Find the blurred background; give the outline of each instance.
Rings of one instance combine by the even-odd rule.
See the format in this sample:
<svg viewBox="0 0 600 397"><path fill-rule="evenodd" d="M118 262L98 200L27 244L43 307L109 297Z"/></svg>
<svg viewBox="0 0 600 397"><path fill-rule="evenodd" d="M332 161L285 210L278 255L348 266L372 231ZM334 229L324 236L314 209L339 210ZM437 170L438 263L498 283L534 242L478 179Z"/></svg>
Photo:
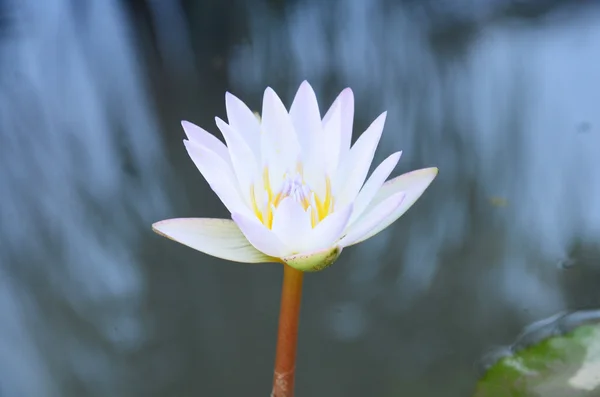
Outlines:
<svg viewBox="0 0 600 397"><path fill-rule="evenodd" d="M401 148L405 153L395 173L436 165L441 173L421 199L403 218L377 237L346 251L335 265L323 272L306 276L297 371L297 396L380 396L469 397L490 351L512 342L525 325L562 311L600 307L600 6L592 0L201 0L43 0L0 0L0 397L107 397L267 396L271 389L282 268L276 265L246 265L217 260L151 233L151 223L164 218L194 216L227 217L227 212L185 153L180 119L187 119L215 133L214 116L225 117L224 94L228 89L258 111L265 86L272 86L289 106L300 81L309 79L325 110L343 87L352 86L356 99L355 138L384 109L389 117L375 163Z"/></svg>

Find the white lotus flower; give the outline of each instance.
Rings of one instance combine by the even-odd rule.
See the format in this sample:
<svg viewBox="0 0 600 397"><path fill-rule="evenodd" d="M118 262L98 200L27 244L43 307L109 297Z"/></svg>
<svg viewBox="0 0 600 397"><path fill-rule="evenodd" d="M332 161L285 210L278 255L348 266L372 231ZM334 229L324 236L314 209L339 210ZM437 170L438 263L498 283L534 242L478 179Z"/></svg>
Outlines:
<svg viewBox="0 0 600 397"><path fill-rule="evenodd" d="M343 248L363 241L382 231L410 208L437 175L437 168L426 168L404 174L385 182L400 158L401 152L396 152L383 161L366 180L384 126L386 112L379 116L351 147L354 106L353 92L348 88L343 90L322 119L315 94L308 82L302 82L289 112L275 92L268 87L263 96L262 121L240 100L230 93L226 93L226 105L229 124L217 117L215 122L225 138L227 146L202 128L184 121L182 125L188 138L184 143L192 160L232 215L232 219L185 218L165 220L152 225L156 232L204 253L232 261L253 263L266 262L283 262L302 271L322 270L336 260Z"/></svg>

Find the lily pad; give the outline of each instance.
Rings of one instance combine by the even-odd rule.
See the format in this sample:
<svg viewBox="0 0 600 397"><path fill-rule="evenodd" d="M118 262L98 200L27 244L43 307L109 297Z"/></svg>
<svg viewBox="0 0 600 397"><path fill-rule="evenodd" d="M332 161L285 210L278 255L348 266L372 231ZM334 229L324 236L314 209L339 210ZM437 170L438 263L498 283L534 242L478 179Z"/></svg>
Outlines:
<svg viewBox="0 0 600 397"><path fill-rule="evenodd" d="M536 323L526 328L513 345L501 349L493 353L490 358L491 364L487 366L485 374L477 384L474 397L600 397L600 310L595 310L560 314Z"/></svg>

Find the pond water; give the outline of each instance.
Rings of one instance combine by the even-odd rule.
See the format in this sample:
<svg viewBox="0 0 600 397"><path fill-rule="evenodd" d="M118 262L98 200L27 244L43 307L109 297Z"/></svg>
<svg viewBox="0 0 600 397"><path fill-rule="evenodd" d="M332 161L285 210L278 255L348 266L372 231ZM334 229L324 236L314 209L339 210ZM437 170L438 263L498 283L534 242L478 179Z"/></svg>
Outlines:
<svg viewBox="0 0 600 397"><path fill-rule="evenodd" d="M342 1L206 1L202 2L5 0L0 7L0 397L161 396L266 396L270 391L282 270L278 265L244 265L217 260L153 234L149 225L163 218L192 216L227 217L226 211L186 155L179 120L188 119L215 133L214 116L225 117L224 94L228 89L258 110L264 88L272 85L288 105L300 81L309 79L325 108L344 87L351 86L356 96L355 138L385 109L389 116L375 163L400 149L404 152L396 173L437 165L441 174L415 206L391 228L367 242L347 250L332 268L306 277L301 323L297 383L297 396L471 396L488 353L513 342L526 325L560 312L600 307L600 260L600 8L590 2L488 1L471 2L358 0Z"/></svg>

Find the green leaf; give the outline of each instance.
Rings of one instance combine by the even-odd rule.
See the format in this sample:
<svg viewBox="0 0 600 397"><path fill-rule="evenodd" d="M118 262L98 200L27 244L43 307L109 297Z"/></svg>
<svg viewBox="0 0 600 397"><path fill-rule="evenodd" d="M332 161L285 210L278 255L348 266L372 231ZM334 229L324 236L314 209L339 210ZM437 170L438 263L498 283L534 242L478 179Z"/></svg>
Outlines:
<svg viewBox="0 0 600 397"><path fill-rule="evenodd" d="M505 348L500 353L495 354L496 358L477 385L474 397L600 397L600 311L581 311L568 314L561 314L534 324L526 329L512 346Z"/></svg>

